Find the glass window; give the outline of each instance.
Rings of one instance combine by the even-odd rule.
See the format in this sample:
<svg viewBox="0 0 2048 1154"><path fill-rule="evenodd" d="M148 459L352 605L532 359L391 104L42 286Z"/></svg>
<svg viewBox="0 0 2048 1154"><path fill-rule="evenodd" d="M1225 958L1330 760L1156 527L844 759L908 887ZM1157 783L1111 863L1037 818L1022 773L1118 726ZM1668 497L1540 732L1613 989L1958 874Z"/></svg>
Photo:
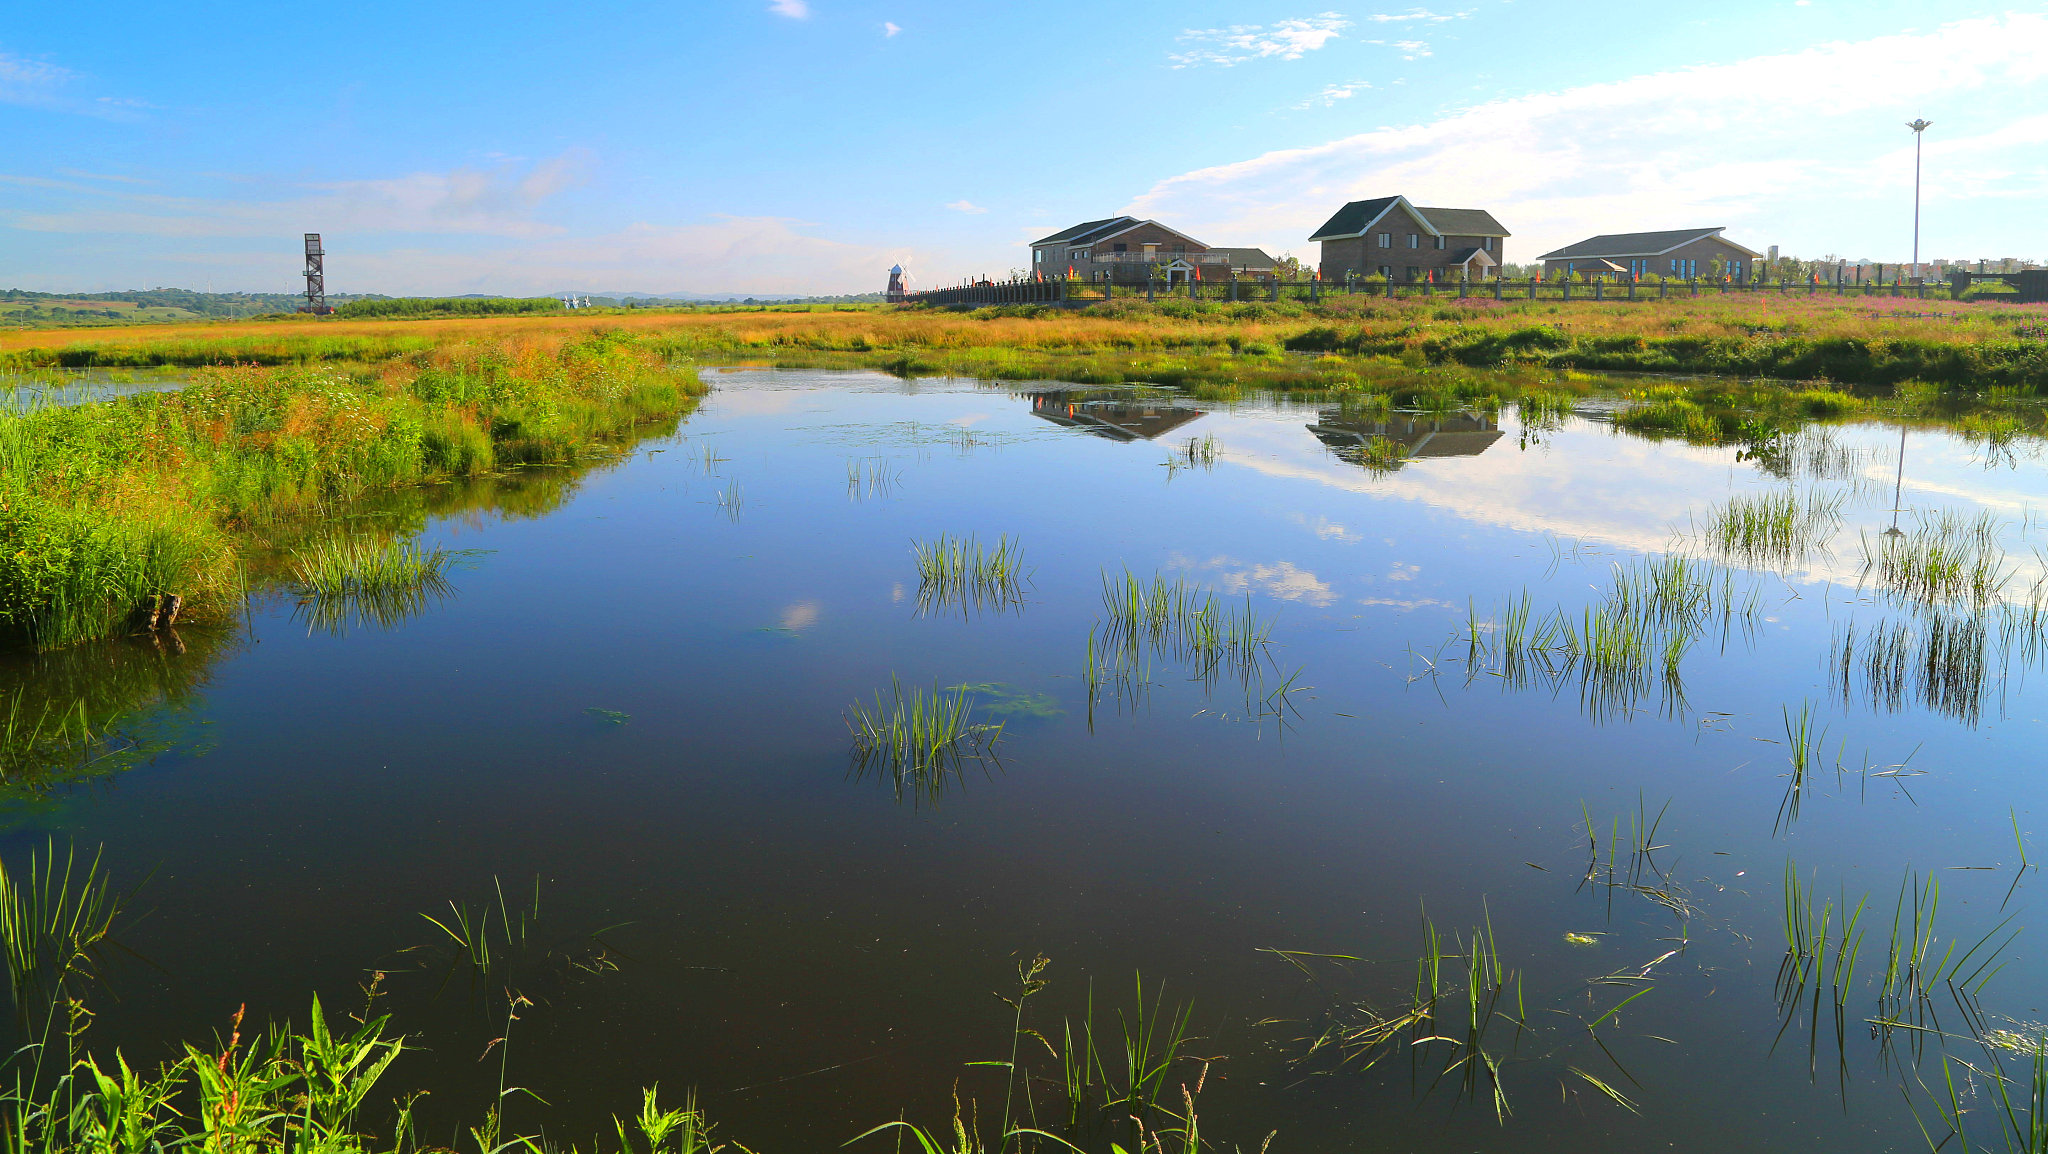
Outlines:
<svg viewBox="0 0 2048 1154"><path fill-rule="evenodd" d="M1407 246L1411 249L1415 249L1419 247L1419 235L1411 233L1407 237Z"/></svg>
<svg viewBox="0 0 2048 1154"><path fill-rule="evenodd" d="M1435 249L1442 250L1447 248L1447 238L1440 235L1435 238Z"/></svg>
<svg viewBox="0 0 2048 1154"><path fill-rule="evenodd" d="M1391 247L1391 234L1384 232L1377 235L1380 248L1387 248Z"/></svg>

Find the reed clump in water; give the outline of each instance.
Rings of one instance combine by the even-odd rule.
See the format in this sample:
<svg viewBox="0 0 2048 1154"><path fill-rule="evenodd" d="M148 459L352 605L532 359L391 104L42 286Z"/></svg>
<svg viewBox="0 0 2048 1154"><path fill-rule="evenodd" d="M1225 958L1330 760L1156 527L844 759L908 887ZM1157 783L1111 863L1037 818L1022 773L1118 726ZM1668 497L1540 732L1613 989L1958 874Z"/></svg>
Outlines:
<svg viewBox="0 0 2048 1154"><path fill-rule="evenodd" d="M1004 535L992 546L985 545L975 534L955 535L943 533L931 540L911 542L920 584L917 601L921 613L947 607L1002 610L1023 605L1023 586L1028 577L1022 563L1021 545Z"/></svg>
<svg viewBox="0 0 2048 1154"><path fill-rule="evenodd" d="M845 716L852 736L855 776L879 775L891 783L900 801L906 794L918 801L936 802L970 763L979 764L990 758L1003 733L1003 724L975 722L971 692L905 687L893 676L887 700L878 692L872 706L856 701Z"/></svg>
<svg viewBox="0 0 2048 1154"><path fill-rule="evenodd" d="M1815 551L1823 550L1840 525L1840 512L1844 499L1841 494L1799 493L1792 489L1749 496L1736 496L1711 510L1699 535L1716 554L1751 566L1792 564L1803 560Z"/></svg>
<svg viewBox="0 0 2048 1154"><path fill-rule="evenodd" d="M1973 518L1947 510L1918 516L1913 530L1863 537L1864 578L1903 601L1924 606L1960 604L1979 609L1996 601L2012 577L2000 539L2004 526L1988 511Z"/></svg>
<svg viewBox="0 0 2048 1154"><path fill-rule="evenodd" d="M1724 638L1753 628L1761 613L1761 594L1753 587L1738 588L1730 572L1677 554L1612 567L1609 586L1596 601L1574 613L1562 606L1538 615L1528 592L1510 600L1490 618L1482 619L1475 606L1469 610L1466 634L1468 676L1497 673L1508 688L1521 688L1540 681L1555 688L1576 681L1584 707L1596 718L1627 712L1661 684L1668 712L1684 709L1682 662L1693 644L1713 632Z"/></svg>
<svg viewBox="0 0 2048 1154"><path fill-rule="evenodd" d="M442 547L424 548L415 540L380 541L364 535L323 539L293 554L292 571L303 593L323 597L370 596L416 590L447 592L447 573L462 554Z"/></svg>

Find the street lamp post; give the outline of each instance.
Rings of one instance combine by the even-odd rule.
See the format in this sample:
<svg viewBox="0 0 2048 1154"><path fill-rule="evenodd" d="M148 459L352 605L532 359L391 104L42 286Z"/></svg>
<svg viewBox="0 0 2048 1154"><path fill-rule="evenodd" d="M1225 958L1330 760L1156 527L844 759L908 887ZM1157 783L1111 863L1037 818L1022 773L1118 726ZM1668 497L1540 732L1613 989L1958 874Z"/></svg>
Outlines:
<svg viewBox="0 0 2048 1154"><path fill-rule="evenodd" d="M1925 119L1917 118L1906 125L1915 132L1915 186L1913 232L1913 273L1916 283L1920 277L1918 253L1920 214L1921 182L1921 147L1922 135L1932 122Z"/></svg>

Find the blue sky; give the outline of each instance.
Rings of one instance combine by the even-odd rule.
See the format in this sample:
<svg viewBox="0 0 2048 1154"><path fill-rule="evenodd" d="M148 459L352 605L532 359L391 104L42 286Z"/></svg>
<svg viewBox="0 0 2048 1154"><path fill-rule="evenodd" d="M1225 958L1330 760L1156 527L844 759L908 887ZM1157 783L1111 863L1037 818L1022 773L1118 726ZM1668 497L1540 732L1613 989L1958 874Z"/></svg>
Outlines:
<svg viewBox="0 0 2048 1154"><path fill-rule="evenodd" d="M1133 211L1209 241L1314 255L1304 238L1344 200L1400 192L1419 203L1490 208L1512 232L1510 261L1600 232L1719 224L1753 247L1901 261L1910 247L1912 117L1931 120L1923 256L2048 256L2040 212L2048 178L2048 7L1949 0L1722 0L1710 5L1601 0L1471 0L1422 8L1345 2L937 4L928 0L794 0L584 5L436 3L16 5L0 34L0 286L73 291L176 285L225 290L294 291L301 231L326 234L330 290L399 293L599 291L871 292L897 260L925 284L1023 266L1025 241L1079 220Z"/></svg>

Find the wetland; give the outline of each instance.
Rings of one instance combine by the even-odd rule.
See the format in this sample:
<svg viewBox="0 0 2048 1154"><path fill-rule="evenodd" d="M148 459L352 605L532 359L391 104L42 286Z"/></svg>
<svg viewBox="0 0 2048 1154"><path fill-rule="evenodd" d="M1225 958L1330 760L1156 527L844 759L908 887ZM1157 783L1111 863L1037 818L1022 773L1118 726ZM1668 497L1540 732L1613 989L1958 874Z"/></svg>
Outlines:
<svg viewBox="0 0 2048 1154"><path fill-rule="evenodd" d="M276 1023L352 1035L383 1080L321 1122L390 1147L693 1148L698 1129L758 1152L917 1145L899 1121L954 1150L956 1118L994 1149L1813 1150L2038 1149L2047 968L2037 943L2048 488L2032 402L2007 394L1959 416L1930 395L1801 382L1761 418L1735 403L1752 384L1587 378L1566 367L1329 363L1273 334L1272 370L1315 379L1162 387L858 364L693 367L622 340L420 362L379 402L326 383L307 428L366 411L380 435L410 419L436 435L418 457L314 452L287 475L253 469L293 430L248 416L266 371L246 368L137 406L192 440L155 460L206 510L213 597L181 621L71 631L0 654L7 868L19 890L72 861L65 902L107 914L105 939L27 932L54 953L13 967L17 1030L45 1095L66 1058L175 1064L204 1103L203 1066ZM78 498L127 517L146 500L81 473ZM276 1060L303 1071L322 1062L302 1038ZM630 420L574 406L630 394Z"/></svg>

